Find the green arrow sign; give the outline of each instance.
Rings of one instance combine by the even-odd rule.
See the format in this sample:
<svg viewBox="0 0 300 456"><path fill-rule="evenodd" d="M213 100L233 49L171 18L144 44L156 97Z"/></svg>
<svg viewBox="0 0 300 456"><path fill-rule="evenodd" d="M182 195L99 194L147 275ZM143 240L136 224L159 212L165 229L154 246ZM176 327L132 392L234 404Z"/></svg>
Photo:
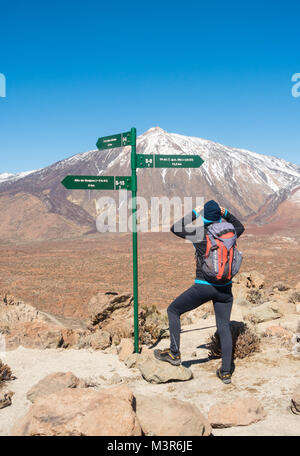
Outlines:
<svg viewBox="0 0 300 456"><path fill-rule="evenodd" d="M131 189L131 176L75 176L67 176L63 179L62 184L68 189L94 190L108 190Z"/></svg>
<svg viewBox="0 0 300 456"><path fill-rule="evenodd" d="M196 155L155 155L137 154L137 167L140 168L193 168L198 168L205 162L200 156Z"/></svg>
<svg viewBox="0 0 300 456"><path fill-rule="evenodd" d="M100 150L122 147L126 146L131 145L131 132L127 132L114 135L99 138L96 144L97 148Z"/></svg>

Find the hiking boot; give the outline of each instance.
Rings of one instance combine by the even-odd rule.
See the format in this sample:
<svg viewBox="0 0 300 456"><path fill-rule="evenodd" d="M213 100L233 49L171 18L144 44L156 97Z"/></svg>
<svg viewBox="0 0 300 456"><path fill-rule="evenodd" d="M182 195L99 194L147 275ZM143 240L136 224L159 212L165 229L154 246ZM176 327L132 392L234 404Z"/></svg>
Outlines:
<svg viewBox="0 0 300 456"><path fill-rule="evenodd" d="M231 373L229 372L222 372L221 368L218 368L216 372L217 377L223 381L223 383L228 384L232 383L231 382Z"/></svg>
<svg viewBox="0 0 300 456"><path fill-rule="evenodd" d="M173 354L170 349L163 349L165 350L156 349L155 351L154 349L154 354L155 358L161 361L169 362L171 364L175 366L179 366L181 363L181 359L180 354L176 355Z"/></svg>

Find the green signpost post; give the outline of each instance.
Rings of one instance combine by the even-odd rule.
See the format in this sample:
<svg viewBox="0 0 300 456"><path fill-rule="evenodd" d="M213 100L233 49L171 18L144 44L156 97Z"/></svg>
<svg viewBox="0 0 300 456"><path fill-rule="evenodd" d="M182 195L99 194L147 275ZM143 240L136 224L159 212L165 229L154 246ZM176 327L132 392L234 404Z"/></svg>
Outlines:
<svg viewBox="0 0 300 456"><path fill-rule="evenodd" d="M136 354L139 350L139 334L138 311L138 255L137 232L136 204L137 188L137 179L136 168L198 168L203 164L204 160L198 155L157 155L151 154L149 155L136 153L136 128L130 128L132 129L128 132L99 138L96 144L98 149L102 150L127 146L131 146L131 176L66 176L61 183L68 189L107 190L118 190L122 189L131 190L132 194L132 234L133 256L133 285L134 307L134 346Z"/></svg>

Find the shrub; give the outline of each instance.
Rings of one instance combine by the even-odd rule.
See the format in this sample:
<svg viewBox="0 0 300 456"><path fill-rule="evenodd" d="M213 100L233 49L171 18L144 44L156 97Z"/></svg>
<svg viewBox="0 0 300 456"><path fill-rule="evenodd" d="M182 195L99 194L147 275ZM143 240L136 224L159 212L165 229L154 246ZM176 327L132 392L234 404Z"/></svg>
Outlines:
<svg viewBox="0 0 300 456"><path fill-rule="evenodd" d="M11 370L8 365L4 364L0 359L0 384L5 381L11 380L14 378L12 374Z"/></svg>
<svg viewBox="0 0 300 456"><path fill-rule="evenodd" d="M299 302L300 302L300 291L295 291L290 295L289 300L289 302L291 302L295 304Z"/></svg>
<svg viewBox="0 0 300 456"><path fill-rule="evenodd" d="M263 298L262 294L259 290L255 289L250 289L248 293L247 294L247 299L250 303L259 305L260 304L263 302Z"/></svg>
<svg viewBox="0 0 300 456"><path fill-rule="evenodd" d="M168 328L169 326L167 314L168 313L159 311L153 304L152 306L143 306L139 314L139 325L140 329L139 333L140 337L140 342L146 345L165 337L169 337L169 333Z"/></svg>
<svg viewBox="0 0 300 456"><path fill-rule="evenodd" d="M286 291L290 289L290 287L282 282L277 282L273 285L272 289L274 290L277 289L279 291Z"/></svg>
<svg viewBox="0 0 300 456"><path fill-rule="evenodd" d="M249 328L244 322L230 321L230 327L232 336L233 346L233 359L238 358L242 359L254 353L259 351L260 343L259 338L255 332ZM208 342L207 347L209 350L209 358L221 358L221 349L219 335L217 330Z"/></svg>

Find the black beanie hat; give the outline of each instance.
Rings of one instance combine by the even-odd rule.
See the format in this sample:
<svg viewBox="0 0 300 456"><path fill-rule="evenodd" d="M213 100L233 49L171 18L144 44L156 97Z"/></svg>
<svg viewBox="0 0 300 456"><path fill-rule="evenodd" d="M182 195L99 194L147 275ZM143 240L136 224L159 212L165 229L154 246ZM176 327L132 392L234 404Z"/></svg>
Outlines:
<svg viewBox="0 0 300 456"><path fill-rule="evenodd" d="M204 222L216 222L220 221L221 217L221 210L219 204L213 200L209 200L211 201L206 202L204 206L203 217L204 215Z"/></svg>

